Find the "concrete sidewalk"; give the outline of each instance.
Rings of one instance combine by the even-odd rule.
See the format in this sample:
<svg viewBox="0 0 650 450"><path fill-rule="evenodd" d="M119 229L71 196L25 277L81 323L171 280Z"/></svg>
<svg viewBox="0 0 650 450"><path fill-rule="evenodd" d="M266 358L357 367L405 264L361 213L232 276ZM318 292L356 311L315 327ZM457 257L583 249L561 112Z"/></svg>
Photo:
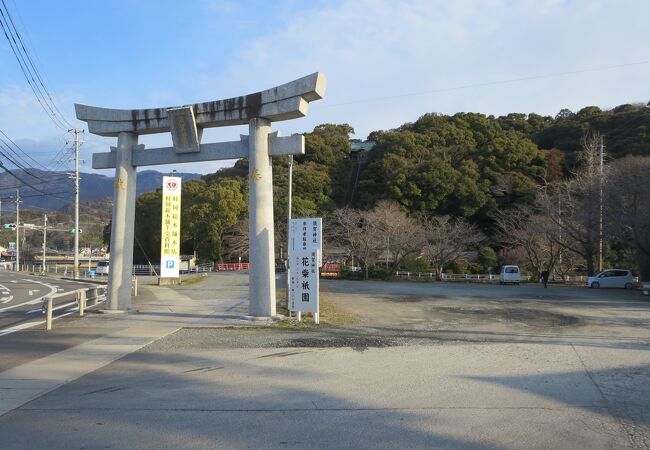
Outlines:
<svg viewBox="0 0 650 450"><path fill-rule="evenodd" d="M0 350L3 355L0 376L0 416L67 383L75 380L184 327L216 327L249 326L254 324L238 318L247 313L248 288L245 275L232 273L218 276L209 273L200 283L188 286L164 287L140 284L138 296L133 298L133 311L121 314L102 314L91 309L85 318L69 317L55 321L53 331L31 330L15 334L3 340Z"/></svg>

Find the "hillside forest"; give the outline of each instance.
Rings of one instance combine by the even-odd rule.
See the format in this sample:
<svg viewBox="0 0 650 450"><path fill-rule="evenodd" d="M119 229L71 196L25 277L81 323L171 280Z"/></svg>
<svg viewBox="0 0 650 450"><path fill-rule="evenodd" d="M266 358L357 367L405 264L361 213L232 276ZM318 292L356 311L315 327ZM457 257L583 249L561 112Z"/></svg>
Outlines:
<svg viewBox="0 0 650 450"><path fill-rule="evenodd" d="M630 268L644 278L650 278L650 106L625 104L607 111L591 105L576 112L561 110L555 117L515 113L497 117L475 113L439 114L432 112L392 130L374 132L367 138L376 144L371 150L352 152L354 128L347 124L322 124L306 135L306 154L293 158L292 217L324 217L324 258L360 266L366 276L388 276L397 269L465 273L494 273L502 263L516 263L533 275L549 270L555 274L592 274L602 266ZM238 160L234 166L183 184L181 254L197 253L202 261L247 261L248 169L246 160ZM135 259L140 263L159 260L160 244L161 190L141 195L137 201ZM277 157L273 159L276 256L280 256L287 239L288 157ZM601 144L605 154L601 166Z"/></svg>

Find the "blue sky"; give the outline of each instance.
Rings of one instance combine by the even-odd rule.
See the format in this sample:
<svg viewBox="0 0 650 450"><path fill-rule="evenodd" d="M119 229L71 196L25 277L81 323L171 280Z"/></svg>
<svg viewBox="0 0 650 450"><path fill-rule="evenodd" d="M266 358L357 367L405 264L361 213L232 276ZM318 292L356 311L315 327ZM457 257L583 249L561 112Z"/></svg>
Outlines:
<svg viewBox="0 0 650 450"><path fill-rule="evenodd" d="M75 102L115 108L161 107L225 98L255 92L320 70L329 78L325 99L312 104L307 118L273 124L282 134L310 131L320 123L350 123L362 139L373 130L393 128L429 112L452 114L463 110L499 115L511 112L533 112L554 115L563 107L576 111L591 104L610 109L618 104L650 101L650 34L647 30L650 4L647 0L438 1L434 0L244 1L188 0L184 2L159 0L67 1L4 0L60 109L73 122ZM39 108L4 37L0 36L0 129L41 162L48 163L65 144L66 137ZM107 151L114 139L88 138L82 148L82 157L88 161L81 169L89 172L92 152ZM202 142L233 140L246 131L245 126L206 131ZM217 162L198 166L180 166L178 170L208 173L233 162ZM170 144L170 136L166 134L142 138L141 142L150 147Z"/></svg>

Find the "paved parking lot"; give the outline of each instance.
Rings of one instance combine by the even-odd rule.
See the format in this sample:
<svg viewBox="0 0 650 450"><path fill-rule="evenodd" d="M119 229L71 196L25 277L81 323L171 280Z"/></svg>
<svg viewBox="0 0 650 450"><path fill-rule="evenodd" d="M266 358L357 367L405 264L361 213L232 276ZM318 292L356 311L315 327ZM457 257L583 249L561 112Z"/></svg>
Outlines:
<svg viewBox="0 0 650 450"><path fill-rule="evenodd" d="M361 317L357 324L336 328L301 329L233 327L245 292L245 274L214 274L199 284L176 288L144 287L149 303L137 305L142 312L125 320L150 327L185 324L181 329L1 416L0 439L7 448L328 448L605 449L650 447L650 303L637 292L594 290L572 287L517 286L329 281L322 282L323 293L342 308ZM85 317L85 325L97 330L106 317ZM74 357L74 348L68 350L68 362ZM70 330L80 325L70 320Z"/></svg>
<svg viewBox="0 0 650 450"><path fill-rule="evenodd" d="M580 342L607 342L613 340L619 342L650 343L650 297L642 296L638 290L606 289L596 290L578 286L551 285L547 290L537 284L513 285L449 283L326 281L322 285L328 296L345 310L358 315L361 319L360 326L377 333L401 331L412 336L471 341L518 341L544 340Z"/></svg>

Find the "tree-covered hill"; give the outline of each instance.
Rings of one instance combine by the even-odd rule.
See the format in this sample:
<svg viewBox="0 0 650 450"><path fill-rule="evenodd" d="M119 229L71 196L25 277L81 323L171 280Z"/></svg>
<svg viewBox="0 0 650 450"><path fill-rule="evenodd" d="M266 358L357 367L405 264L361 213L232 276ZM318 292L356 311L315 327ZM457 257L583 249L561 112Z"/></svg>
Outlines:
<svg viewBox="0 0 650 450"><path fill-rule="evenodd" d="M604 137L605 149L609 159L617 159L627 155L650 156L650 107L639 104L624 104L609 110L603 110L596 106L588 106L575 113L567 109L563 109L553 119L549 116L540 116L536 114L510 114L497 119L504 129L513 129L522 133L528 137L541 149L547 150L558 149L565 155L565 162L564 167L566 172L572 170L577 158L576 153L582 149L581 141L586 132L596 132Z"/></svg>
<svg viewBox="0 0 650 450"><path fill-rule="evenodd" d="M350 135L355 132L349 124L324 124L305 134L306 154L294 158L292 217L328 216L337 209L347 207L370 210L383 200L393 201L412 217L422 220L444 215L468 220L489 236L493 235L495 213L523 208L535 208L540 188L548 182L557 182L572 175L583 137L588 130L604 133L609 159L615 159L629 154L650 156L650 141L646 131L650 123L650 108L636 105L623 105L608 112L591 106L576 113L563 109L556 117L515 113L497 117L474 113L447 115L431 113L391 130L373 132L369 138L377 145L362 156L351 157ZM246 253L248 163L242 159L233 166L188 183L183 202L184 253L200 248L199 255L218 260L236 259ZM273 161L275 222L277 251L286 239L288 176L287 157L275 157ZM161 200L158 192L139 197L136 235L153 239L148 248L149 258L155 258L159 242L154 242L160 219L155 204ZM206 200L213 206L199 206ZM201 221L212 223L208 229Z"/></svg>

